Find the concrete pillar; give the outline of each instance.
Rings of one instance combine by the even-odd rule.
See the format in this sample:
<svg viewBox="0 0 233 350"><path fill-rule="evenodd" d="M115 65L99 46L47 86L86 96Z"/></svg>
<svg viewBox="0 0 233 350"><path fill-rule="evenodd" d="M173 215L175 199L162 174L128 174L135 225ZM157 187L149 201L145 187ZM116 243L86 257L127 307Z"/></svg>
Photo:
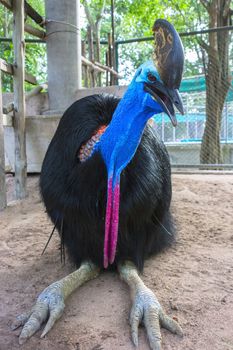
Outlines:
<svg viewBox="0 0 233 350"><path fill-rule="evenodd" d="M79 0L46 0L46 18L47 22L46 29L48 35L47 40L48 82L49 104L50 113L56 113L63 112L74 100L75 93L80 86L80 69L78 59L80 43L77 29L73 26L77 26L78 13L79 9ZM60 22L65 22L72 25L70 25Z"/></svg>

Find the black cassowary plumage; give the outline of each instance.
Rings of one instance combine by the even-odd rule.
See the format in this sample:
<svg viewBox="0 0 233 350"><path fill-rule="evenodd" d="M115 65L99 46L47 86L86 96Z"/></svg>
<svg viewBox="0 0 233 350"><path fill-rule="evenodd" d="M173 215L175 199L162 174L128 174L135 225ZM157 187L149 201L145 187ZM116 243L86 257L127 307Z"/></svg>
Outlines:
<svg viewBox="0 0 233 350"><path fill-rule="evenodd" d="M77 266L83 261L88 259L102 267L103 263L103 254L107 182L107 174L104 162L99 152L95 154L84 162L79 161L78 154L81 146L90 139L96 130L102 125L108 125L120 99L109 95L92 95L75 102L63 115L56 132L50 144L43 163L40 181L41 194L49 216L61 234L61 226L63 231L64 243L70 256ZM157 137L152 128L148 124L145 129L139 146L134 157L122 173L121 180L121 192L119 232L116 257L113 267L121 260L132 260L141 271L143 267L144 259L151 255L160 251L171 244L174 238L174 230L169 209L171 198L171 179L169 158L164 145Z"/></svg>

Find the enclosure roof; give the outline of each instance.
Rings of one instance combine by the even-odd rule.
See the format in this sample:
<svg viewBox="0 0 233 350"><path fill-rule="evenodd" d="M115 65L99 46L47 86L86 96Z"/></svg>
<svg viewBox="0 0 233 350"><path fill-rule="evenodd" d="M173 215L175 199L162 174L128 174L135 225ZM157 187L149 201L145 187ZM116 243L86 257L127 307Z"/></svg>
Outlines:
<svg viewBox="0 0 233 350"><path fill-rule="evenodd" d="M201 76L197 76L183 79L181 85L180 89L179 89L181 93L186 93L203 92L206 90L206 86L205 79L204 75L199 75ZM228 93L226 101L228 102L233 101L233 80L232 80L230 89ZM233 73L232 71L232 75L233 77Z"/></svg>

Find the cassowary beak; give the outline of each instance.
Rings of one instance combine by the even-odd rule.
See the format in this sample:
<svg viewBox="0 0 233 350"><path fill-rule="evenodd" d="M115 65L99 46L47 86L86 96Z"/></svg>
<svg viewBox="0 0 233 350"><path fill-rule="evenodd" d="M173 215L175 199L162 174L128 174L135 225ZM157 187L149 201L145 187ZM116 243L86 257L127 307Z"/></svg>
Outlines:
<svg viewBox="0 0 233 350"><path fill-rule="evenodd" d="M149 93L152 97L154 99L160 104L164 111L169 117L170 118L173 125L174 126L178 125L177 124L177 120L175 114L174 108L174 104L178 110L181 114L184 114L184 112L182 100L180 95L178 89L173 89L165 87L164 85L159 82L155 82L154 84L145 83L144 87L145 91Z"/></svg>

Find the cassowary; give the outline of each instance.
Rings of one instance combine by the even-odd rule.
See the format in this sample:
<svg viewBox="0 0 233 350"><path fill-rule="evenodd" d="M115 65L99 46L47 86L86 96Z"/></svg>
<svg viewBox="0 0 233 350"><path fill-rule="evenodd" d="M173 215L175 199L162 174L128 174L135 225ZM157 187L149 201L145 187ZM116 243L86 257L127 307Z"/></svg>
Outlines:
<svg viewBox="0 0 233 350"><path fill-rule="evenodd" d="M169 246L174 241L174 229L169 208L171 199L171 182L169 158L164 146L147 122L154 114L166 112L175 126L176 122L173 103L182 114L183 108L178 92L183 70L183 49L178 35L172 25L164 20L157 20L154 26L156 40L155 63L149 61L140 66L122 99L107 95L93 95L75 102L64 114L49 147L43 163L40 181L42 197L48 214L60 234L62 242L71 258L77 266L77 270L46 288L39 296L35 305L29 315L19 317L19 325L24 325L19 340L22 344L39 329L43 322L47 321L42 337L48 332L62 313L68 296L83 283L97 276L102 268L117 268L121 277L129 286L133 299L130 320L133 344L138 345L138 325L143 320L152 349L161 349L160 325L173 332L181 335L182 331L178 323L166 315L153 292L145 286L138 273L142 270L145 259Z"/></svg>

